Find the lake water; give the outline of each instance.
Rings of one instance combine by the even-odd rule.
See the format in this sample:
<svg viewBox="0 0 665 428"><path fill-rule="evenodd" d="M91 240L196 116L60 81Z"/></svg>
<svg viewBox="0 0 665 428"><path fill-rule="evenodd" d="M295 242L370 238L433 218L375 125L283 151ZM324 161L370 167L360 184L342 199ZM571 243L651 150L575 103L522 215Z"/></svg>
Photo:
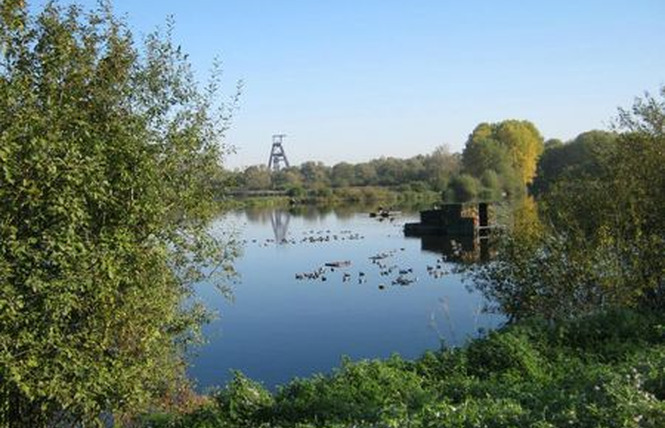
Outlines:
<svg viewBox="0 0 665 428"><path fill-rule="evenodd" d="M214 226L218 230L237 229L243 245L243 254L234 263L240 277L233 289L234 301L230 302L212 287L200 283L197 292L209 307L219 312L220 318L203 329L208 341L192 358L189 373L201 390L214 385L223 385L230 377L230 370L235 369L271 388L297 377L303 377L318 372L328 373L339 364L343 355L355 360L366 358L385 358L396 352L406 358L416 358L425 351L438 349L443 341L446 345L460 345L483 329L494 328L504 320L500 316L482 313L483 299L462 284L460 275L453 272L456 260L473 258L479 253L472 242L454 242L403 237L402 227L405 222L417 221L417 213L406 213L382 221L369 217L366 211L350 209L323 211L312 207L298 213L269 209L233 212L224 215ZM323 264L334 261L350 261L351 265L346 267L322 270ZM445 262L440 252L442 248L449 254Z"/></svg>

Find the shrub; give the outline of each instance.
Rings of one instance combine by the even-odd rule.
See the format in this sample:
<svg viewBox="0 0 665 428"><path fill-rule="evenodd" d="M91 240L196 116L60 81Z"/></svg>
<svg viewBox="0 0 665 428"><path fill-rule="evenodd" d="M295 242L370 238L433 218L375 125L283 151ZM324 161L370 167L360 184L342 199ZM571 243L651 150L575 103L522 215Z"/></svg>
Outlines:
<svg viewBox="0 0 665 428"><path fill-rule="evenodd" d="M76 5L65 9L50 1L34 17L24 1L0 2L0 311L0 426L87 426L100 422L100 414L138 412L156 398L177 389L183 381L183 348L196 337L197 326L208 317L192 298L192 282L201 278L208 266L228 261L234 250L208 235L205 227L215 208L213 180L221 174L222 143L229 112L215 109L216 77L207 91L200 91L184 54L170 42L171 23L167 35L149 34L144 47L137 47L124 23L114 17L106 1L89 14Z"/></svg>
<svg viewBox="0 0 665 428"><path fill-rule="evenodd" d="M448 188L444 197L447 200L454 202L467 202L477 198L478 194L479 186L478 180L472 176L467 174L463 174L452 177L448 185Z"/></svg>
<svg viewBox="0 0 665 428"><path fill-rule="evenodd" d="M247 378L240 371L235 371L233 378L226 386L225 388L214 395L220 411L232 422L240 426L253 426L253 421L263 419L274 402L272 395L259 384Z"/></svg>
<svg viewBox="0 0 665 428"><path fill-rule="evenodd" d="M375 422L385 416L392 409L402 409L407 412L419 408L428 397L421 385L421 381L415 372L404 369L404 362L395 357L386 362L374 361L364 361L353 363L345 359L341 367L329 377L317 376L307 380L296 380L282 388L277 395L276 414L288 421L317 421L340 422L360 421Z"/></svg>

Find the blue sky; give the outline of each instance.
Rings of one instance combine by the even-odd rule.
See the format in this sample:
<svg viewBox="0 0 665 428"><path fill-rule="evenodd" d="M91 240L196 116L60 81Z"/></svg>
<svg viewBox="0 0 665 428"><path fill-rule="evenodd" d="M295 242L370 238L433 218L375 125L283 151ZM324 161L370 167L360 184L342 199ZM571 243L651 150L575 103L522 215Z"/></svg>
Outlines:
<svg viewBox="0 0 665 428"><path fill-rule="evenodd" d="M237 153L226 160L231 168L267 162L272 133L286 133L285 149L292 163L316 160L331 164L341 161L358 162L381 156L407 157L430 152L443 143L460 152L468 135L478 123L512 118L532 120L546 138L570 139L588 129L606 129L619 106L629 107L634 97L665 84L665 0L594 0L522 1L472 0L468 1L400 0L217 0L114 0L116 12L125 16L138 37L164 25L167 14L176 17L175 41L182 46L203 78L216 55L223 61L227 94L231 94L236 80L244 79L245 89L227 141L237 147ZM81 2L93 6L94 0Z"/></svg>

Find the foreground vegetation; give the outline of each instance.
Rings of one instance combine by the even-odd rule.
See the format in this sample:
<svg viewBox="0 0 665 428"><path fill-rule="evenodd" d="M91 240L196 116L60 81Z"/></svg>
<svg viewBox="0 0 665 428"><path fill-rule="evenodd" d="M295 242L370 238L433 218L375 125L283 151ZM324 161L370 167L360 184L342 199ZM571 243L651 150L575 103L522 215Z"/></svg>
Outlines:
<svg viewBox="0 0 665 428"><path fill-rule="evenodd" d="M184 385L184 350L208 315L194 302L192 284L224 262L213 282L221 284L235 248L208 235L207 223L214 212L214 191L210 180L220 174L229 109L217 109L218 81L213 77L207 90L201 92L183 53L170 42L170 31L147 35L144 46L136 43L122 20L115 19L108 3L101 2L97 10L86 13L78 6L64 8L50 2L37 15L22 1L0 1L0 427L99 426L104 415L134 414L157 400L165 400Z"/></svg>
<svg viewBox="0 0 665 428"><path fill-rule="evenodd" d="M553 325L539 318L510 326L471 342L463 348L428 352L416 361L407 361L395 356L384 361L345 362L331 374L293 380L273 394L239 373L225 388L210 395L207 401L195 410L185 414L154 414L143 419L144 427L350 427L566 427L662 427L665 422L665 319L663 315L622 310L607 312Z"/></svg>

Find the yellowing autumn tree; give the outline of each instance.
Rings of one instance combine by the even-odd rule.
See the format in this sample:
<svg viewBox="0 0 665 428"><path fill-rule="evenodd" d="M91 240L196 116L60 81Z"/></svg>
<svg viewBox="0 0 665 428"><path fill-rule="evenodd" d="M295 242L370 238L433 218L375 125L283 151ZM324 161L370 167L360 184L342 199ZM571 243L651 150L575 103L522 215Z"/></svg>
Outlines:
<svg viewBox="0 0 665 428"><path fill-rule="evenodd" d="M544 139L533 123L527 121L507 120L498 124L495 130L496 139L507 147L511 162L518 173L521 180L524 184L528 184L533 180L536 171L537 161L544 149Z"/></svg>
<svg viewBox="0 0 665 428"><path fill-rule="evenodd" d="M463 165L466 171L477 177L489 170L493 170L503 177L513 174L522 186L529 184L535 176L537 161L544 148L544 139L533 123L525 120L506 120L501 122L493 124L483 123L477 126L469 137L463 155Z"/></svg>

